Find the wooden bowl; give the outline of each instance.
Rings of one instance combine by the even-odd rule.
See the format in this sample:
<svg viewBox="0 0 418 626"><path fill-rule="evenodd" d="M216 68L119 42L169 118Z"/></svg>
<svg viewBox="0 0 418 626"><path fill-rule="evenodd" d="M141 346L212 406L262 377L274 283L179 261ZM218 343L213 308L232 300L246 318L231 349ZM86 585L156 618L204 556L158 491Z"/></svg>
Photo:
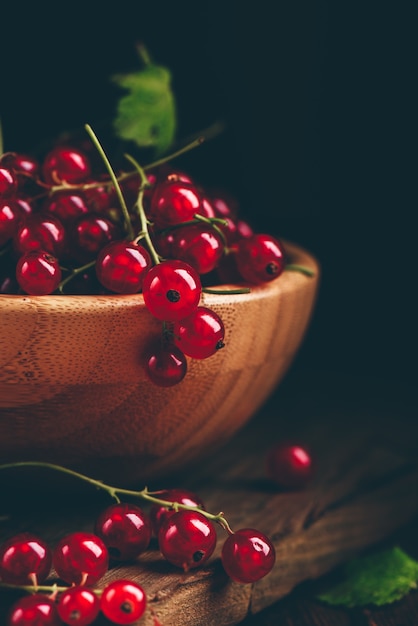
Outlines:
<svg viewBox="0 0 418 626"><path fill-rule="evenodd" d="M166 476L198 459L211 454L251 418L283 377L294 357L306 331L315 302L319 277L318 263L310 254L293 244L284 244L292 263L302 264L315 272L314 278L295 271L286 271L275 281L251 288L251 293L243 295L202 295L202 303L220 313L225 325L225 348L206 360L189 360L187 375L181 383L171 388L155 387L146 377L143 366L143 354L149 339L161 333L161 326L146 309L142 295L66 296L0 295L0 463L29 460L58 463L117 484L127 484Z"/></svg>

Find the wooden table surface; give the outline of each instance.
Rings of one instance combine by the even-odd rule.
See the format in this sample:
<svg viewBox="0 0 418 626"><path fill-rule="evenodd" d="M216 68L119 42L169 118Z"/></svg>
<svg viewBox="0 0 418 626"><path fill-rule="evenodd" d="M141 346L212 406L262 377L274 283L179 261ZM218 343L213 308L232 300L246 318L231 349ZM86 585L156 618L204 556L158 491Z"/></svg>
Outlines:
<svg viewBox="0 0 418 626"><path fill-rule="evenodd" d="M128 576L143 584L150 599L149 607L140 624L156 626L155 617L161 625L225 626L237 624L266 626L270 624L340 626L355 624L377 626L418 624L418 592L412 592L403 600L389 607L348 610L325 606L316 597L317 592L331 582L339 567L351 557L386 544L400 545L418 559L418 466L417 462L418 432L415 393L408 385L388 380L352 378L336 373L293 369L262 409L233 440L185 473L173 475L164 484L148 485L152 489L177 485L198 492L211 512L223 511L233 528L252 526L264 531L273 539L277 553L277 562L271 574L254 585L240 585L226 579L219 560L221 542L207 566L186 575L165 563L154 546L134 564L113 566L100 584L121 576ZM91 530L94 516L110 502L108 496L72 479L43 470L14 470L0 472L1 505L0 540L22 530L37 532L53 544L65 533L74 530ZM298 492L283 492L270 483L265 474L264 458L271 443L291 438L311 446L317 462L316 477L308 487ZM16 592L0 590L0 618L4 617Z"/></svg>

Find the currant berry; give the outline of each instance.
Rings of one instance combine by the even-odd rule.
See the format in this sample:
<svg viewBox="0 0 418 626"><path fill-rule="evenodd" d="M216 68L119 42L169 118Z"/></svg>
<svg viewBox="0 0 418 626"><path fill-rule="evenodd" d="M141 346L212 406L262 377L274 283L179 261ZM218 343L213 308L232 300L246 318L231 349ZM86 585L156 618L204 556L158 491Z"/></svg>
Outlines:
<svg viewBox="0 0 418 626"><path fill-rule="evenodd" d="M26 293L32 295L45 295L52 294L58 287L62 277L62 273L57 259L48 252L41 250L35 250L22 255L18 260L16 266L16 279L21 289Z"/></svg>
<svg viewBox="0 0 418 626"><path fill-rule="evenodd" d="M196 359L205 359L213 355L220 349L224 347L224 338L225 332L223 323L220 317L212 310L206 307L198 306L188 317L174 323L173 330L174 342L186 355Z"/></svg>
<svg viewBox="0 0 418 626"><path fill-rule="evenodd" d="M206 274L212 271L217 265L224 252L224 243L222 237L214 228L207 224L201 223L182 226L175 229L172 234L171 241L171 257L183 261L194 267L199 274Z"/></svg>
<svg viewBox="0 0 418 626"><path fill-rule="evenodd" d="M190 491L183 489L169 489L167 490L158 491L158 497L163 500L171 502L176 502L188 506L198 507L205 510L204 502L197 495ZM174 509L170 509L158 504L153 504L150 510L149 515L151 522L154 535L157 536L160 528L165 520L170 517L176 512Z"/></svg>
<svg viewBox="0 0 418 626"><path fill-rule="evenodd" d="M208 560L214 551L217 539L217 535L213 523L202 514L197 511L180 510L173 515L168 517L161 526L158 535L158 540L159 548L164 558L174 565L183 569L184 571L201 566Z"/></svg>
<svg viewBox="0 0 418 626"><path fill-rule="evenodd" d="M202 212L202 199L196 187L192 184L174 178L173 180L169 179L156 184L151 200L150 212L150 216L157 229L161 229L184 222L192 220L195 214Z"/></svg>
<svg viewBox="0 0 418 626"><path fill-rule="evenodd" d="M282 244L275 238L266 234L256 234L251 237L240 239L237 243L235 257L238 270L243 279L251 283L259 283L272 281L279 276L283 272L285 265L285 253Z"/></svg>
<svg viewBox="0 0 418 626"><path fill-rule="evenodd" d="M102 539L108 550L110 558L119 561L127 561L135 559L140 554L145 551L150 542L152 533L151 521L141 508L135 505L126 503L117 503L105 509L97 518L95 524L95 533Z"/></svg>
<svg viewBox="0 0 418 626"><path fill-rule="evenodd" d="M143 295L146 306L155 318L162 320L171 321L187 317L197 307L201 294L201 283L199 275L193 267L182 261L174 259L161 262L154 266L147 272L143 284Z"/></svg>
<svg viewBox="0 0 418 626"><path fill-rule="evenodd" d="M87 180L91 173L91 167L90 160L84 152L72 146L55 146L45 157L42 164L42 172L44 181L51 185L56 185L65 182L73 184L82 182Z"/></svg>
<svg viewBox="0 0 418 626"><path fill-rule="evenodd" d="M268 453L266 461L266 470L269 477L281 487L289 489L296 489L305 487L312 478L314 473L314 465L312 456L307 447L300 445L292 444L285 442L281 442L271 447Z"/></svg>
<svg viewBox="0 0 418 626"><path fill-rule="evenodd" d="M0 198L4 199L12 197L16 193L17 187L17 179L13 172L3 167L0 167Z"/></svg>
<svg viewBox="0 0 418 626"><path fill-rule="evenodd" d="M60 618L65 625L88 626L97 618L100 610L100 601L97 595L91 590L82 586L73 586L61 593L57 603L57 611Z"/></svg>
<svg viewBox="0 0 418 626"><path fill-rule="evenodd" d="M134 582L126 579L118 579L106 586L103 591L100 602L101 610L106 617L114 624L132 624L144 614L146 607L146 596L142 587Z"/></svg>
<svg viewBox="0 0 418 626"><path fill-rule="evenodd" d="M92 533L79 532L75 532L67 535L60 540L53 551L53 564L59 578L70 584L80 585L81 584L92 585L98 581L107 571L109 558L107 549L101 538Z"/></svg>
<svg viewBox="0 0 418 626"><path fill-rule="evenodd" d="M156 385L162 387L170 387L179 384L184 378L187 372L187 361L185 355L180 349L173 345L165 345L165 342L160 341L156 341L148 350L145 356L145 371L149 379Z"/></svg>
<svg viewBox="0 0 418 626"><path fill-rule="evenodd" d="M28 179L37 177L40 172L40 166L38 161L30 155L13 152L5 152L0 157L0 167L4 167L12 171L17 175L18 187L20 188Z"/></svg>
<svg viewBox="0 0 418 626"><path fill-rule="evenodd" d="M102 249L106 245L115 239L119 234L115 225L109 219L97 214L89 213L79 217L74 223L71 230L72 236L71 235L72 256L83 263L93 260Z"/></svg>
<svg viewBox="0 0 418 626"><path fill-rule="evenodd" d="M0 578L3 582L17 585L38 584L42 582L46 579L50 572L52 561L52 553L50 548L44 540L34 534L28 533L20 533L5 541L0 547Z"/></svg>
<svg viewBox="0 0 418 626"><path fill-rule="evenodd" d="M23 254L30 251L41 249L59 258L63 256L66 250L66 231L62 222L57 218L51 215L40 213L34 213L26 218L19 226L13 240L13 245L17 254Z"/></svg>
<svg viewBox="0 0 418 626"><path fill-rule="evenodd" d="M130 294L137 293L142 289L144 278L152 265L152 260L147 250L139 244L133 242L119 241L114 241L103 247L96 260L96 270L97 278L103 286L111 291L122 294Z"/></svg>
<svg viewBox="0 0 418 626"><path fill-rule="evenodd" d="M28 595L21 598L15 602L9 611L7 625L10 626L63 626L59 618L55 602L50 598L43 594L37 593L38 594Z"/></svg>
<svg viewBox="0 0 418 626"><path fill-rule="evenodd" d="M44 201L42 208L42 211L53 215L59 219L62 223L66 225L83 215L87 214L90 210L87 204L86 197L81 191L68 190L64 190L55 193Z"/></svg>
<svg viewBox="0 0 418 626"><path fill-rule="evenodd" d="M269 573L272 569L274 565L276 556L274 546L266 535L256 529L246 528L237 531L228 536L223 545L221 558L224 569L230 578L235 581L241 583L251 583L260 579Z"/></svg>
<svg viewBox="0 0 418 626"><path fill-rule="evenodd" d="M16 234L23 218L23 214L21 208L15 199L0 199L0 247L2 246L12 239Z"/></svg>

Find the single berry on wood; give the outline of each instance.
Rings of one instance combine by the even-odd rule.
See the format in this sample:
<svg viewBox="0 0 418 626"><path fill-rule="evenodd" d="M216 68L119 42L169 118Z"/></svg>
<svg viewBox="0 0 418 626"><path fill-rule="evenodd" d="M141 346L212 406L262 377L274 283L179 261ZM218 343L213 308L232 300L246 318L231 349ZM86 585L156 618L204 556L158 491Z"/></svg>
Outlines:
<svg viewBox="0 0 418 626"><path fill-rule="evenodd" d="M121 625L134 623L144 614L146 607L146 595L142 587L133 581L125 579L119 579L114 581L105 587L102 593L100 603L102 612L112 623Z"/></svg>
<svg viewBox="0 0 418 626"><path fill-rule="evenodd" d="M145 551L149 544L151 539L152 531L151 522L147 514L139 507L133 504L125 503L118 503L110 506L100 513L95 522L95 534L99 536L105 544L108 550L111 559L119 561L128 561L137 558L139 554Z"/></svg>
<svg viewBox="0 0 418 626"><path fill-rule="evenodd" d="M78 584L93 585L107 572L109 559L107 548L101 538L92 533L80 532L74 532L67 535L60 540L53 551L53 564L59 578L70 584Z"/></svg>
<svg viewBox="0 0 418 626"><path fill-rule="evenodd" d="M41 538L31 533L24 532L13 536L3 543L0 547L0 578L3 582L17 585L40 584L46 579L50 572L52 561L52 552L48 544Z"/></svg>
<svg viewBox="0 0 418 626"><path fill-rule="evenodd" d="M263 533L255 529L249 528L244 528L233 533L228 536L223 545L221 558L224 569L230 578L235 581L241 583L251 583L261 579L271 571L274 565L276 556L274 546L268 537Z"/></svg>
<svg viewBox="0 0 418 626"><path fill-rule="evenodd" d="M312 455L307 446L285 442L279 442L268 451L266 462L266 470L269 477L281 487L289 489L296 489L305 487L312 478L314 474L314 464Z"/></svg>

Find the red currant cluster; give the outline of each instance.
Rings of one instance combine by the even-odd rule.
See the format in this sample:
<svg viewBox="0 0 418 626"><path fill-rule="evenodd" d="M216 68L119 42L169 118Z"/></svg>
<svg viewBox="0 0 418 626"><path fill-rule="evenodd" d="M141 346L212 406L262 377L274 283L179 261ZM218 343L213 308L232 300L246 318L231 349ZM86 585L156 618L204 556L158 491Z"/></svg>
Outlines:
<svg viewBox="0 0 418 626"><path fill-rule="evenodd" d="M181 381L187 372L187 357L204 360L223 347L225 330L222 320L213 310L201 305L202 291L214 291L213 286L234 282L245 285L237 291L248 291L248 285L271 281L281 274L285 266L285 254L281 243L271 235L255 233L248 223L240 218L236 203L223 194L208 192L184 173L170 167L168 158L143 168L130 157L135 169L115 173L105 154L99 164L95 164L94 155L73 145L55 145L40 161L26 154L7 152L0 156L0 293L40 295L55 294L143 294L145 304L153 316L162 322L163 332L146 357L146 369L150 379L159 386L170 386Z"/></svg>
<svg viewBox="0 0 418 626"><path fill-rule="evenodd" d="M73 474L112 494L118 501L105 509L95 519L93 532L74 532L64 535L52 549L41 537L28 533L21 533L10 538L0 546L0 578L2 586L19 586L32 593L17 600L9 612L8 626L21 626L38 623L48 626L63 624L86 626L94 622L101 611L114 624L131 624L143 615L147 602L146 591L132 580L117 579L102 588L94 587L104 575L112 562L135 561L150 545L151 539L155 537L161 554L170 563L186 572L205 564L214 552L218 540L214 522L219 524L228 533L222 547L221 560L226 573L233 580L240 583L253 583L268 574L275 564L275 549L268 537L256 529L244 528L233 532L222 513L215 515L207 512L203 501L193 492L180 489L166 490L152 493L145 489L137 492L116 488L58 466L49 466L64 472ZM142 497L151 504L147 513L135 504L120 501L115 493ZM58 580L70 586L43 585L53 570Z"/></svg>

